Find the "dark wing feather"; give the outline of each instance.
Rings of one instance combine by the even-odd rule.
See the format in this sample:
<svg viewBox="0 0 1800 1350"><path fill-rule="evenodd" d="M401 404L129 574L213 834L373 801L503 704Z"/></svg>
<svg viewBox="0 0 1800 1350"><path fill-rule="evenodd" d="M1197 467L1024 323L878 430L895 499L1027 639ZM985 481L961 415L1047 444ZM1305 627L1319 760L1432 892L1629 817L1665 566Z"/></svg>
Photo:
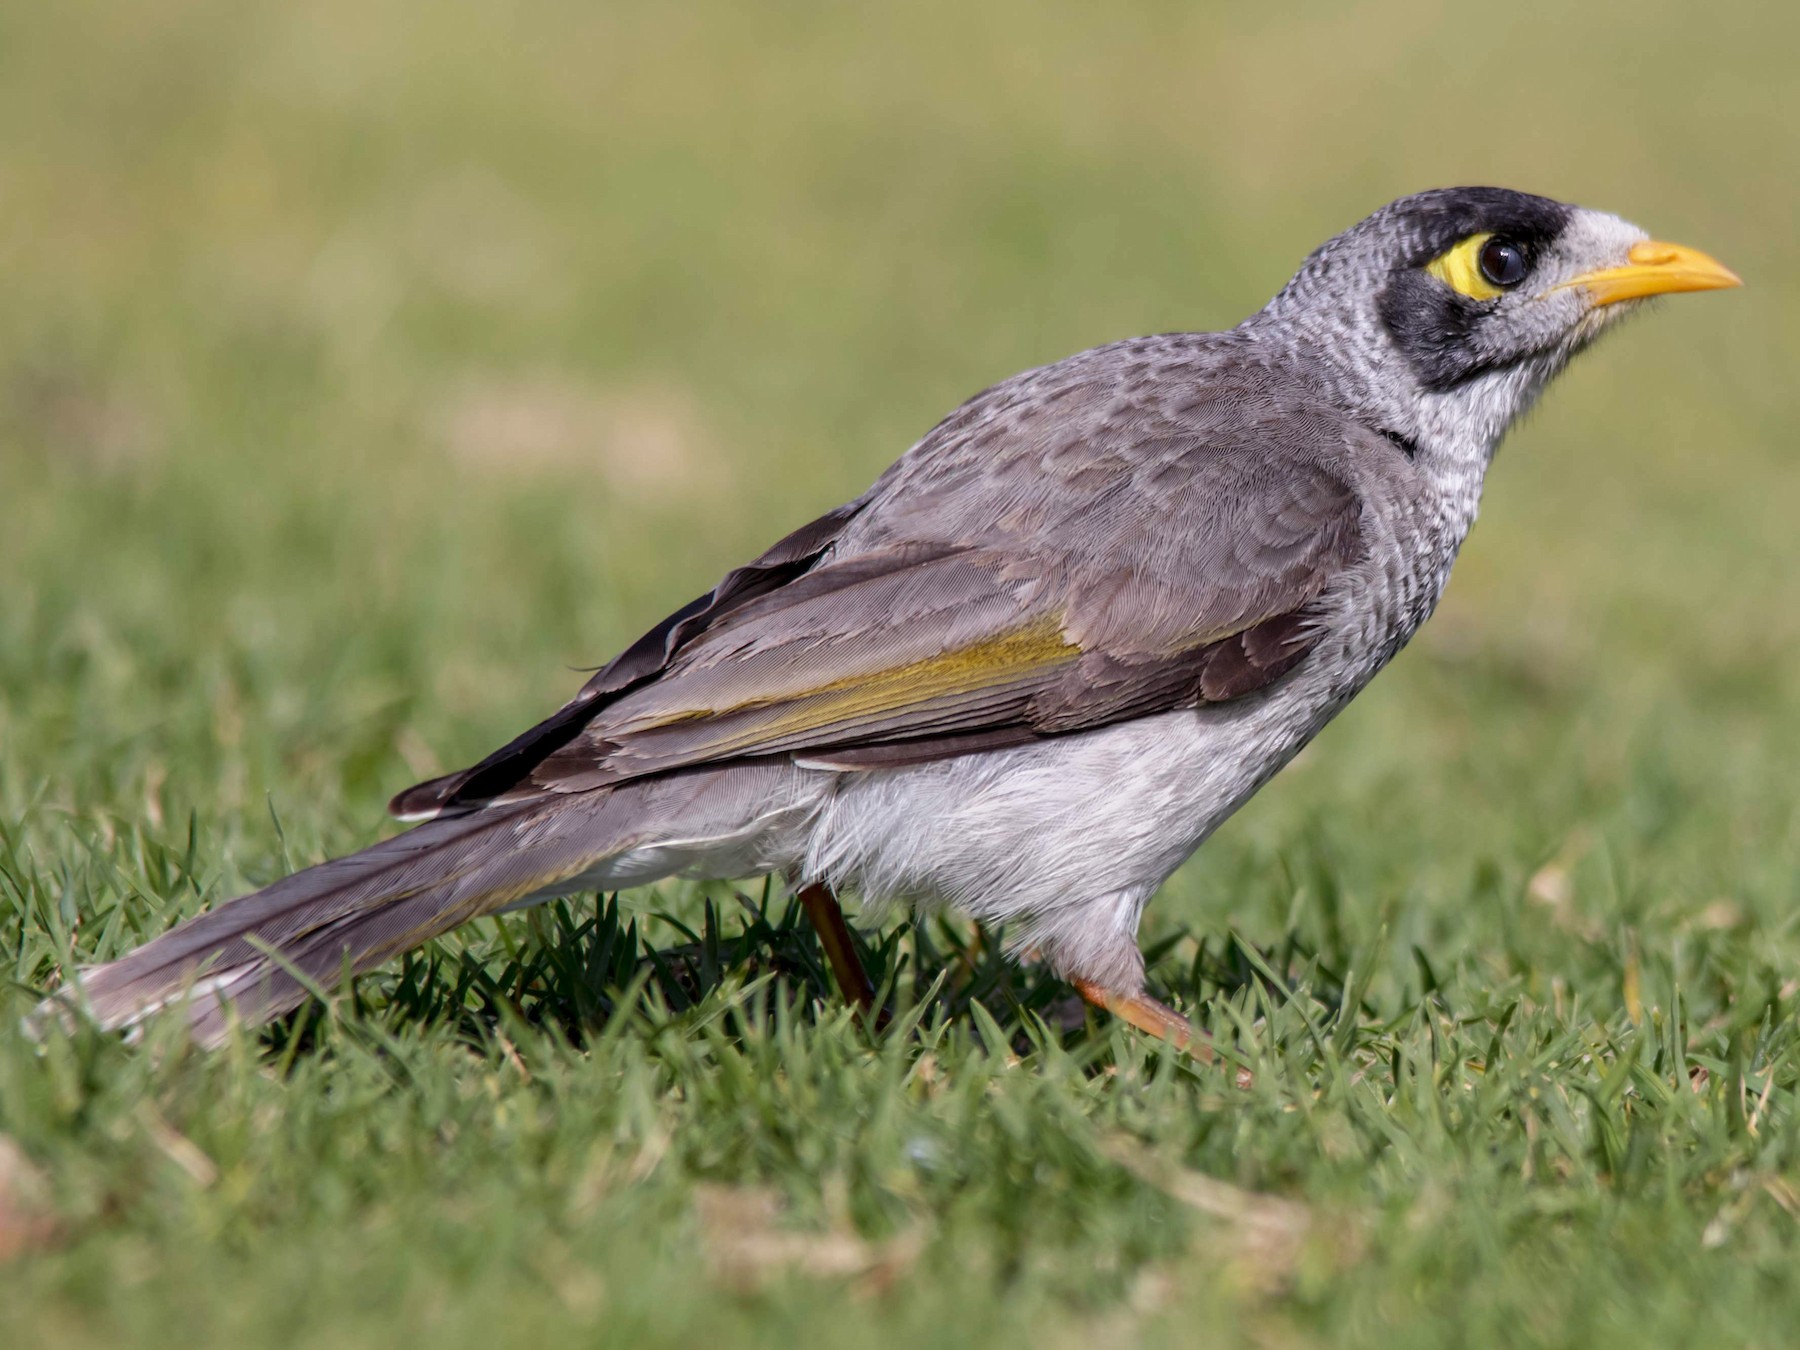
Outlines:
<svg viewBox="0 0 1800 1350"><path fill-rule="evenodd" d="M577 736L607 700L656 676L684 642L753 600L800 577L830 549L846 525L863 508L867 497L840 506L784 537L754 561L727 574L714 590L674 612L597 672L563 708L468 769L418 784L396 795L389 804L390 813L402 819L424 818L494 798L516 783L538 763Z"/></svg>

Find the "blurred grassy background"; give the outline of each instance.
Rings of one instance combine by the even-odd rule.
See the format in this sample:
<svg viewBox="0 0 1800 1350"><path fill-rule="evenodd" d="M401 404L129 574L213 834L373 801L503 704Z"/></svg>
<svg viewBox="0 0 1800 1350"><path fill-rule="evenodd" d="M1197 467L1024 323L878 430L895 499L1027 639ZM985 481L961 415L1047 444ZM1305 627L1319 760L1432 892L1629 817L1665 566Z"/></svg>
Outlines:
<svg viewBox="0 0 1800 1350"><path fill-rule="evenodd" d="M62 950L41 916L129 908L149 928L200 902L147 881L141 842L188 836L211 898L376 836L389 792L483 753L566 697L579 675L774 536L851 495L962 397L1018 369L1130 333L1225 326L1262 304L1312 246L1392 197L1432 185L1491 181L1607 208L1724 258L1748 280L1744 292L1672 302L1585 358L1506 445L1445 607L1413 649L1174 883L1147 925L1373 954L1378 999L1419 994L1415 944L1440 968L1513 979L1531 996L1619 1010L1639 951L1674 985L1708 953L1799 972L1800 827L1792 760L1800 735L1799 277L1791 254L1800 201L1800 20L1769 4L1467 7L1398 0L1271 7L1178 4L598 5L562 0L0 6L0 826L17 867L0 915L15 980L41 988ZM85 1320L77 1308L123 1259L80 1244L28 1278L47 1334L116 1333L137 1303ZM164 1297L229 1307L198 1265L167 1273ZM782 1303L735 1329L821 1326ZM1269 1155L1261 1183L1302 1186L1306 1165ZM77 940L89 956L127 937L116 925ZM252 1340L281 1328L219 1313ZM14 1105L38 1090L20 1058Z"/></svg>

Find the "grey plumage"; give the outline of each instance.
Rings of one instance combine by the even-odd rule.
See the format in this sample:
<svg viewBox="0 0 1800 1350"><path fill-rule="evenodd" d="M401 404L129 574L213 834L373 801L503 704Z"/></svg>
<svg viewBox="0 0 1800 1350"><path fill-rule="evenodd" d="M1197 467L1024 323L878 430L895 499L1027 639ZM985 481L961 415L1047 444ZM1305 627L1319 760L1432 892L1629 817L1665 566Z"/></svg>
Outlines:
<svg viewBox="0 0 1800 1350"><path fill-rule="evenodd" d="M1490 188L1404 198L1321 248L1267 308L1227 333L1166 335L1114 343L1005 380L954 411L859 498L798 531L660 625L594 677L566 707L474 768L401 793L396 813L434 820L359 855L311 869L202 917L80 980L81 998L112 1026L184 995L196 1036L216 1041L230 1012L253 1021L294 1006L304 993L283 962L318 980L371 965L479 913L572 890L630 885L678 872L727 877L774 870L857 889L867 901L945 902L997 921L1066 974L1128 996L1142 988L1137 919L1158 884L1370 679L1430 614L1473 517L1487 463L1504 428L1617 309L1583 288L1627 263L1644 235L1612 217ZM1485 280L1474 251L1495 237L1528 259L1531 284L1510 292Z"/></svg>

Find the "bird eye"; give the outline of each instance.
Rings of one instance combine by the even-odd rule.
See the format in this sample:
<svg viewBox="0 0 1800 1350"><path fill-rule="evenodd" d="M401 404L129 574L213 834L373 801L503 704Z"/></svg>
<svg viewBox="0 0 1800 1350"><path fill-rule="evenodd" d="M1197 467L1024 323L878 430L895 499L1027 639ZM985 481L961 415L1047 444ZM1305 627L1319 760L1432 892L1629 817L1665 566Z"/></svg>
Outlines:
<svg viewBox="0 0 1800 1350"><path fill-rule="evenodd" d="M1493 301L1522 280L1530 269L1530 259L1526 247L1514 240L1489 232L1467 236L1426 265L1425 271L1462 296L1478 302Z"/></svg>
<svg viewBox="0 0 1800 1350"><path fill-rule="evenodd" d="M1482 246L1479 254L1478 265L1483 278L1495 286L1509 289L1523 280L1528 270L1528 263L1523 249L1512 241L1497 236L1489 239Z"/></svg>

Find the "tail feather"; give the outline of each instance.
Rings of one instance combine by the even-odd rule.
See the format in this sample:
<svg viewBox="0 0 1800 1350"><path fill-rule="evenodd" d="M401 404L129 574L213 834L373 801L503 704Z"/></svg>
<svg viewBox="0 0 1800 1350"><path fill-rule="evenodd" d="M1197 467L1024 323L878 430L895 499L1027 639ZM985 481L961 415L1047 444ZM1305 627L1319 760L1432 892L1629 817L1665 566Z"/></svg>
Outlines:
<svg viewBox="0 0 1800 1350"><path fill-rule="evenodd" d="M223 1042L233 1019L253 1024L277 1017L305 1001L309 983L332 984L346 967L363 972L470 919L538 894L547 895L633 843L607 819L610 793L598 793L497 807L430 822L350 856L316 865L192 919L111 963L81 970L66 996L107 1029L129 1025L166 1006L183 1006L193 1039L208 1046Z"/></svg>
<svg viewBox="0 0 1800 1350"><path fill-rule="evenodd" d="M189 920L108 964L86 968L38 1011L38 1020L64 1018L77 1006L107 1029L130 1026L162 1008L181 1008L193 1038L208 1046L224 1041L233 1020L255 1025L299 1006L313 986L333 984L344 970L363 972L472 918L577 890L641 884L681 871L714 876L740 876L782 867L799 854L796 831L818 797L788 764L752 762L713 770L668 775L611 787L488 806L431 820L358 853L309 868Z"/></svg>

